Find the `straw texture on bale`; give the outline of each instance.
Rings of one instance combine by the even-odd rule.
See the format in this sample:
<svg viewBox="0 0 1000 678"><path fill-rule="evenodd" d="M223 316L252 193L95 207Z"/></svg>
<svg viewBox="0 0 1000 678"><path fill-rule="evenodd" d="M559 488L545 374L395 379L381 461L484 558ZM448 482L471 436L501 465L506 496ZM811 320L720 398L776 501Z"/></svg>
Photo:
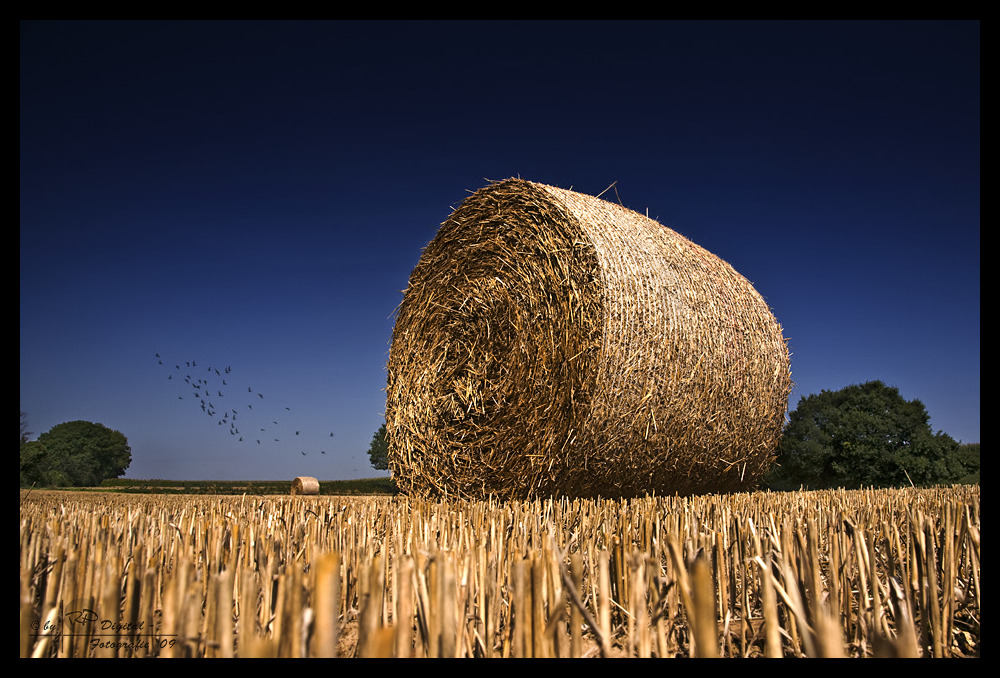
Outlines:
<svg viewBox="0 0 1000 678"><path fill-rule="evenodd" d="M318 495L320 488L319 482L316 478L300 476L295 478L292 483L291 492L292 496L303 495Z"/></svg>
<svg viewBox="0 0 1000 678"><path fill-rule="evenodd" d="M510 178L472 193L444 222L415 267L397 314L388 363L386 420L389 466L402 492L418 496L523 498L537 496L630 496L737 491L754 487L771 465L783 425L791 383L788 351L780 325L753 286L727 263L654 220L605 200L546 185Z"/></svg>

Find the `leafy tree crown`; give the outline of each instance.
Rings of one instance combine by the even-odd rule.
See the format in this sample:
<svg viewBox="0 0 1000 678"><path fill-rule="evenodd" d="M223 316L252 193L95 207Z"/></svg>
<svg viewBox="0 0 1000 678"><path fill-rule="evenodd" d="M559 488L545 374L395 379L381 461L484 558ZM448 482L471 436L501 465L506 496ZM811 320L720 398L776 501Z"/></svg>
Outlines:
<svg viewBox="0 0 1000 678"><path fill-rule="evenodd" d="M379 470L388 470L388 446L386 438L386 426L384 423L373 436L368 452L370 458L370 462L373 468Z"/></svg>
<svg viewBox="0 0 1000 678"><path fill-rule="evenodd" d="M53 486L98 486L105 478L113 478L123 475L131 462L131 449L124 435L100 424L84 421L73 421L57 425L22 447L21 458L21 483L34 483Z"/></svg>
<svg viewBox="0 0 1000 678"><path fill-rule="evenodd" d="M803 397L790 415L778 451L778 465L765 480L772 489L795 489L803 485L811 488L922 485L956 482L968 472L961 462L958 443L944 433L932 433L930 418L922 402L905 400L896 389L876 380Z"/></svg>

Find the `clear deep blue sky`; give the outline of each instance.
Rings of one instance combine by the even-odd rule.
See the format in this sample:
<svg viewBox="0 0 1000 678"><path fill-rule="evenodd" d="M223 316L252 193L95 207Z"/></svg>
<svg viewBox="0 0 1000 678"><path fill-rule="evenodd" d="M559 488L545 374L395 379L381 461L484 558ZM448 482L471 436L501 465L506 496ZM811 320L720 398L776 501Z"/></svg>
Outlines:
<svg viewBox="0 0 1000 678"><path fill-rule="evenodd" d="M22 22L20 26L20 406L35 437L59 423L83 418L123 432L133 448L129 477L179 479L286 479L305 474L325 479L372 477L366 448L383 419L386 365L395 309L422 249L468 192L512 175L596 195L617 182L605 196L647 214L722 257L755 284L783 326L792 354L792 410L802 396L879 378L927 406L933 428L964 442L980 442L980 22L261 22Z"/></svg>

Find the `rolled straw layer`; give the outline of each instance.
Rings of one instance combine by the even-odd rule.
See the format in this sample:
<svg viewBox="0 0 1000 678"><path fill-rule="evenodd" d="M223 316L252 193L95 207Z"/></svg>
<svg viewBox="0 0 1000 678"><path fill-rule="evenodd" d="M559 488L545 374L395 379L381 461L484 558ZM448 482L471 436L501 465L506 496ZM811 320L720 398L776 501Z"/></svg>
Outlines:
<svg viewBox="0 0 1000 678"><path fill-rule="evenodd" d="M623 207L586 195L517 178L489 185L470 196L446 220L414 269L397 316L389 358L386 419L390 467L402 492L422 496L526 498L536 496L630 496L734 491L754 487L771 465L784 420L791 383L788 350L779 324L752 285L722 260L655 221Z"/></svg>
<svg viewBox="0 0 1000 678"><path fill-rule="evenodd" d="M292 483L291 492L292 495L318 495L320 490L319 480L313 477L300 476L295 478Z"/></svg>

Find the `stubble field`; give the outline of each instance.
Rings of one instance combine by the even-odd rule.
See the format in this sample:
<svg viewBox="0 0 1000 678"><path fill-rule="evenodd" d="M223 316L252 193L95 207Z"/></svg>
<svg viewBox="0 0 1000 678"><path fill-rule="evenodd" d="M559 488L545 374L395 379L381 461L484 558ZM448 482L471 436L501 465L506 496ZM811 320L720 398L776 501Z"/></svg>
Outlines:
<svg viewBox="0 0 1000 678"><path fill-rule="evenodd" d="M976 485L932 489L825 491L644 498L637 500L539 500L528 502L427 502L400 497L124 495L22 490L20 501L20 656L25 657L555 657L979 657L980 647L980 488Z"/></svg>

